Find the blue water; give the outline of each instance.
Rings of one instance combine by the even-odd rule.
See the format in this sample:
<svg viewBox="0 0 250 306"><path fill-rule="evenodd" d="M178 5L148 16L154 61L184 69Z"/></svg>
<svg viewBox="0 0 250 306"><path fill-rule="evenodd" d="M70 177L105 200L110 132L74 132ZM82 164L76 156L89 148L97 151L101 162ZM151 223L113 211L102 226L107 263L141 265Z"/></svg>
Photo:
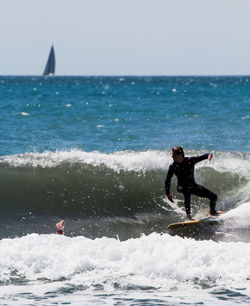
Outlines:
<svg viewBox="0 0 250 306"><path fill-rule="evenodd" d="M84 305L178 305L182 304L229 305L250 303L250 225L250 77L49 77L23 77L1 76L0 82L0 304L11 305L48 305L61 304ZM181 144L187 156L198 155L211 151L214 155L211 161L202 161L196 165L195 180L218 195L217 209L230 210L222 216L192 230L181 230L177 233L168 229L168 224L182 220L186 217L182 195L176 191L176 179L172 178L171 191L175 203L167 202L164 186L167 170L172 161L171 147ZM191 200L192 215L197 219L205 218L209 205L207 200L193 196ZM65 219L65 236L54 235L56 229L55 225L60 219Z"/></svg>
<svg viewBox="0 0 250 306"><path fill-rule="evenodd" d="M215 150L228 151L249 151L250 113L250 86L248 77L57 77L53 78L29 77L1 77L0 86L0 101L1 155L18 153L63 150L74 148L89 151L111 152L125 150L139 151L153 149L168 149L175 145L180 144L187 149Z"/></svg>

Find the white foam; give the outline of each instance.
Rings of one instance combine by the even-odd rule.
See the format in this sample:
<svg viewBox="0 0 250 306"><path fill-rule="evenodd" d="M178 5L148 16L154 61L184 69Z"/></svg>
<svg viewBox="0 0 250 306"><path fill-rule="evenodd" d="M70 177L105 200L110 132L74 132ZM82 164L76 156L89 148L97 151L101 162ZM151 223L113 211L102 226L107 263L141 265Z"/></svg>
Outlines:
<svg viewBox="0 0 250 306"><path fill-rule="evenodd" d="M250 226L249 219L250 221L250 201L244 203L237 207L229 211L225 214L221 215L219 218L224 221L224 225L229 227L232 228L249 228Z"/></svg>
<svg viewBox="0 0 250 306"><path fill-rule="evenodd" d="M101 153L97 151L90 152L86 152L79 150L73 149L69 151L58 151L54 152L46 151L42 153L29 153L5 156L0 157L0 162L6 162L13 166L51 167L55 167L64 162L78 162L87 164L91 164L95 166L104 165L116 171L124 170L127 171L137 171L160 170L166 171L172 162L171 152L167 151L163 151L151 150L139 152L131 151L123 151L111 153ZM223 153L217 152L211 161L206 160L196 165L196 168L210 167L222 173L227 172L233 173L250 180L250 155L246 153ZM205 153L191 151L186 153L187 156L198 155Z"/></svg>
<svg viewBox="0 0 250 306"><path fill-rule="evenodd" d="M26 277L30 282L43 278L55 281L64 278L70 283L77 285L82 284L89 286L96 284L101 284L106 287L112 286L116 282L123 286L130 284L160 287L167 289L173 286L178 286L186 283L195 281L212 283L218 286L235 285L242 283L249 287L250 269L249 261L250 255L250 244L239 242L218 243L211 241L198 241L176 237L172 237L167 234L162 235L156 233L136 239L132 239L122 242L118 240L104 237L100 239L91 240L81 236L72 238L54 235L42 235L32 234L21 238L11 239L4 239L0 241L0 252L1 256L0 267L0 281L9 281L13 275L13 270L18 275Z"/></svg>
<svg viewBox="0 0 250 306"><path fill-rule="evenodd" d="M250 155L246 153L236 153L222 152L215 154L215 155L209 164L209 166L210 166L220 172L229 172L237 174L248 179L250 179Z"/></svg>
<svg viewBox="0 0 250 306"><path fill-rule="evenodd" d="M20 112L22 113L16 113L16 115L26 116L30 116L30 113L24 112Z"/></svg>
<svg viewBox="0 0 250 306"><path fill-rule="evenodd" d="M64 162L77 162L94 165L94 166L105 165L116 171L124 170L129 171L140 171L158 169L167 169L171 161L170 155L163 151L152 151L138 152L126 151L111 153L109 154L97 152L86 152L78 150L72 150L70 151L62 151L52 152L48 151L41 153L28 153L1 157L0 162L6 162L13 166L22 166L43 167L55 167Z"/></svg>
<svg viewBox="0 0 250 306"><path fill-rule="evenodd" d="M171 210L170 211L174 210L175 212L176 213L182 215L182 216L186 216L186 214L184 206L183 201L179 200L180 199L175 199L174 202L169 201L167 197L166 196L162 198L162 201L166 203L170 208L171 206ZM158 206L167 211L169 211L170 210L166 208L166 207L159 204L157 204ZM180 208L179 203L181 203L181 207Z"/></svg>

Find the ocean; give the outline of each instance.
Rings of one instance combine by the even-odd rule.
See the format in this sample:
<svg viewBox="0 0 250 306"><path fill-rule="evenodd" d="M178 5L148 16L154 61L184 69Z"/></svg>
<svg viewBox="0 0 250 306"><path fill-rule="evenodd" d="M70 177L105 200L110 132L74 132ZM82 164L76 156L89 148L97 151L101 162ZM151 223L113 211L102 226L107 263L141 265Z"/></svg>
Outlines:
<svg viewBox="0 0 250 306"><path fill-rule="evenodd" d="M185 77L130 77L126 76L102 77L48 77L0 76L0 187L0 305L184 305L221 305L250 304L250 76ZM195 165L196 182L210 189L218 195L217 209L229 211L212 222L193 230L169 231L168 225L185 219L183 197L176 189L176 178L172 178L171 191L175 200L172 204L166 198L164 184L168 168L172 162L171 148L178 145L184 148L186 156L195 156L210 152L214 155L211 161L206 160ZM196 218L204 218L209 206L208 200L192 196L192 215ZM65 219L65 235L55 235L57 222Z"/></svg>

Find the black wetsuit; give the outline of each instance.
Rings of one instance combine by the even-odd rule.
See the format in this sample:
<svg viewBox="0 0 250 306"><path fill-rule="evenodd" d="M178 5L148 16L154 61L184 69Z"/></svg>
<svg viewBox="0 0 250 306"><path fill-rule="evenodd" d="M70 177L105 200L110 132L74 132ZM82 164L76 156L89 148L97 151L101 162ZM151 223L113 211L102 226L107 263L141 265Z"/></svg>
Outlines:
<svg viewBox="0 0 250 306"><path fill-rule="evenodd" d="M194 168L195 164L203 160L207 159L209 154L203 154L205 155L194 157L185 157L182 163L172 163L169 168L165 183L166 192L167 196L170 192L171 179L174 174L177 176L178 182L177 190L182 193L183 193L185 201L185 205L186 213L190 215L190 198L191 194L210 199L210 213L215 215L215 207L217 199L217 195L202 186L196 184L194 177Z"/></svg>

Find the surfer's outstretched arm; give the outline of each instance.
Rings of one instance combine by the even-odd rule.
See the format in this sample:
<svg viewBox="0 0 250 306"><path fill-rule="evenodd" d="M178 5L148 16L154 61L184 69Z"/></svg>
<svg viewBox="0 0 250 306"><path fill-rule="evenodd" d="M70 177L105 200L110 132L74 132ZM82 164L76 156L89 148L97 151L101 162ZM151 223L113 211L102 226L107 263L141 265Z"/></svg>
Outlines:
<svg viewBox="0 0 250 306"><path fill-rule="evenodd" d="M210 161L212 159L213 155L212 153L207 153L199 156L193 157L190 158L190 159L193 163L194 164L195 164L206 159L208 159Z"/></svg>

